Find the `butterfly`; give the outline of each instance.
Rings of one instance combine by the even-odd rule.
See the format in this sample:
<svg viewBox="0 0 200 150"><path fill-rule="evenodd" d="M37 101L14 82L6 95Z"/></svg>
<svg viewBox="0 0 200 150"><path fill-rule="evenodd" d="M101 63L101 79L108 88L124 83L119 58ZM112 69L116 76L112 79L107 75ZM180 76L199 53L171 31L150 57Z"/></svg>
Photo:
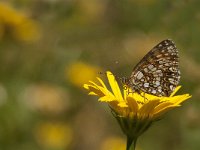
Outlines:
<svg viewBox="0 0 200 150"><path fill-rule="evenodd" d="M175 45L173 41L169 39L166 39L161 42L151 49L141 60L134 68L130 77L128 78L122 78L121 81L124 85L132 89L132 92L136 92L139 93L143 92L157 96L170 96L170 95L174 90L177 86L180 80L179 58L178 54L178 50Z"/></svg>

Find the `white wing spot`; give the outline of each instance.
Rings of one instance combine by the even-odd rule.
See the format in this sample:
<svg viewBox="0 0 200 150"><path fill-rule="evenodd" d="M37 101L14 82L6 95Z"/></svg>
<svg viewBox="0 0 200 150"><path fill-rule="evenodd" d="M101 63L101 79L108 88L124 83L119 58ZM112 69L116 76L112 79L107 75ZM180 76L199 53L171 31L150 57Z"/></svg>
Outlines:
<svg viewBox="0 0 200 150"><path fill-rule="evenodd" d="M149 83L144 83L144 87L149 87Z"/></svg>
<svg viewBox="0 0 200 150"><path fill-rule="evenodd" d="M148 67L150 70L154 68L155 67L151 64L149 65L148 66Z"/></svg>
<svg viewBox="0 0 200 150"><path fill-rule="evenodd" d="M164 49L160 52L165 53L165 49Z"/></svg>
<svg viewBox="0 0 200 150"><path fill-rule="evenodd" d="M169 45L169 44L166 40L165 43L166 46Z"/></svg>
<svg viewBox="0 0 200 150"><path fill-rule="evenodd" d="M148 72L148 69L146 68L143 69L145 70L143 71Z"/></svg>
<svg viewBox="0 0 200 150"><path fill-rule="evenodd" d="M168 49L168 53L172 53L172 50L170 49Z"/></svg>
<svg viewBox="0 0 200 150"><path fill-rule="evenodd" d="M162 79L159 77L154 78L158 81L160 81Z"/></svg>
<svg viewBox="0 0 200 150"><path fill-rule="evenodd" d="M144 76L142 72L138 71L137 75L137 79L140 79Z"/></svg>
<svg viewBox="0 0 200 150"><path fill-rule="evenodd" d="M164 66L170 66L170 64L169 63L165 63Z"/></svg>
<svg viewBox="0 0 200 150"><path fill-rule="evenodd" d="M174 84L178 83L172 78L168 78L169 82L173 84Z"/></svg>
<svg viewBox="0 0 200 150"><path fill-rule="evenodd" d="M172 72L177 72L177 68L173 67L171 67L168 69Z"/></svg>
<svg viewBox="0 0 200 150"><path fill-rule="evenodd" d="M169 53L166 53L163 55L168 56L169 56Z"/></svg>
<svg viewBox="0 0 200 150"><path fill-rule="evenodd" d="M159 58L162 58L162 54L158 55L155 57Z"/></svg>
<svg viewBox="0 0 200 150"><path fill-rule="evenodd" d="M160 70L156 70L156 73L162 73L162 71Z"/></svg>
<svg viewBox="0 0 200 150"><path fill-rule="evenodd" d="M158 86L161 84L159 83L161 82L157 81L154 83Z"/></svg>
<svg viewBox="0 0 200 150"><path fill-rule="evenodd" d="M174 90L174 86L172 85L170 85L170 90L174 91L172 90Z"/></svg>
<svg viewBox="0 0 200 150"><path fill-rule="evenodd" d="M164 64L166 62L162 61L159 61L159 64Z"/></svg>
<svg viewBox="0 0 200 150"><path fill-rule="evenodd" d="M152 94L156 94L156 90L153 89L152 92Z"/></svg>
<svg viewBox="0 0 200 150"><path fill-rule="evenodd" d="M155 71L156 71L157 68L155 67L150 70L154 72Z"/></svg>

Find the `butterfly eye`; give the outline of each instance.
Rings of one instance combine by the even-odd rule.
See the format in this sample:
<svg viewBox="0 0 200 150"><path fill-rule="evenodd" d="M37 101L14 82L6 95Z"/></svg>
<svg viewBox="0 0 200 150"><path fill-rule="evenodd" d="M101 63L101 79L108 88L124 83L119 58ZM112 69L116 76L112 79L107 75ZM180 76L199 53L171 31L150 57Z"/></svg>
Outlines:
<svg viewBox="0 0 200 150"><path fill-rule="evenodd" d="M124 85L123 88L125 90L127 90L128 89L126 85Z"/></svg>

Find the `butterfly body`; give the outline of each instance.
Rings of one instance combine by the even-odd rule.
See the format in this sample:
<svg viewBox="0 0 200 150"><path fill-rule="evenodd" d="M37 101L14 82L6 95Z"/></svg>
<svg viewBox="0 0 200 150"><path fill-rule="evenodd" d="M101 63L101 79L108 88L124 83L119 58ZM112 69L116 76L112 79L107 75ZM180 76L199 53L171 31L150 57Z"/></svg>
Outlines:
<svg viewBox="0 0 200 150"><path fill-rule="evenodd" d="M159 96L170 96L170 95L174 90L178 84L180 80L180 75L179 62L178 51L173 41L168 39L161 42L148 52L135 67L130 77L131 78L126 78L122 83L131 88L133 92L137 92L139 93L143 92L154 95Z"/></svg>

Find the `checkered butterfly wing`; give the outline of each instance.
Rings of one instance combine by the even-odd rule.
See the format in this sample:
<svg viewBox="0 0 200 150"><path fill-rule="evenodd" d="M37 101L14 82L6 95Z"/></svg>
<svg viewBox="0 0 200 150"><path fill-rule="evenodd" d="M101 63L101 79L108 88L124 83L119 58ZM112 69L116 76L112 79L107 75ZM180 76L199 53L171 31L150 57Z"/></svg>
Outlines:
<svg viewBox="0 0 200 150"><path fill-rule="evenodd" d="M178 51L173 41L168 39L161 42L145 55L143 59L136 65L129 79L129 84L128 86L132 88L133 91L139 92L143 91L143 92L158 96L169 96L173 91L178 84L180 80L179 59L178 55Z"/></svg>

